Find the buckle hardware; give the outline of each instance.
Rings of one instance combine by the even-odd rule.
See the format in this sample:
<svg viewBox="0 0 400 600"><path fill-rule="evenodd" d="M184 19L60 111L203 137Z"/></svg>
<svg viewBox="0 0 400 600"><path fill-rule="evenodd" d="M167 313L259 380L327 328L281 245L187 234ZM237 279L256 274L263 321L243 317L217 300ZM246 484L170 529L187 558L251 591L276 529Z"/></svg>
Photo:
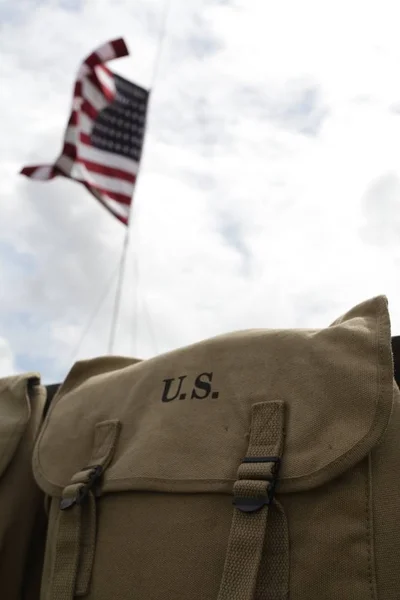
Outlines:
<svg viewBox="0 0 400 600"><path fill-rule="evenodd" d="M251 497L238 497L234 498L233 503L236 508L242 512L250 513L258 511L266 505L268 506L272 504L274 497L281 461L279 457L245 457L241 463L273 463L270 473L267 473L264 477L256 479L256 481L265 481L269 482L266 491L266 495Z"/></svg>
<svg viewBox="0 0 400 600"><path fill-rule="evenodd" d="M100 464L95 466L86 468L83 470L90 470L88 481L79 488L75 496L71 498L62 498L60 502L60 509L65 510L70 508L75 505L80 506L83 504L92 489L97 482L101 477L103 473L103 468Z"/></svg>

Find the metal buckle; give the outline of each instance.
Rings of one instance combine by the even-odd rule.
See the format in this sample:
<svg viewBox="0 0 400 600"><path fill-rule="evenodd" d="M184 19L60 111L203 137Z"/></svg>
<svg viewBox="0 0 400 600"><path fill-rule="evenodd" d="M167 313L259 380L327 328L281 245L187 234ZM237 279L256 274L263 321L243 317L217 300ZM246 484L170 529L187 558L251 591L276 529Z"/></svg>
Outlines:
<svg viewBox="0 0 400 600"><path fill-rule="evenodd" d="M233 503L236 508L242 512L256 512L266 505L271 505L273 501L281 462L280 457L245 457L241 463L274 463L271 472L272 476L268 474L263 478L261 480L269 482L265 496L251 497L240 497L234 498ZM255 479L255 481L259 481L261 479Z"/></svg>
<svg viewBox="0 0 400 600"><path fill-rule="evenodd" d="M60 509L65 510L75 505L81 506L86 499L89 493L94 486L96 482L100 479L103 473L103 466L97 465L92 467L88 467L82 470L91 470L88 482L82 485L78 490L75 497L69 498L62 498L60 502Z"/></svg>

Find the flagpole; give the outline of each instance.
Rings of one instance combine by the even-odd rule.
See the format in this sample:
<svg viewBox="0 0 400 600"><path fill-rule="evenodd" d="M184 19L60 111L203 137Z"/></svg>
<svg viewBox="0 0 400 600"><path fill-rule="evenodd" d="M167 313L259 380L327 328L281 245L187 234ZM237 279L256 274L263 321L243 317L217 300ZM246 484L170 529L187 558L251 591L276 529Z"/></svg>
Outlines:
<svg viewBox="0 0 400 600"><path fill-rule="evenodd" d="M120 309L125 270L126 266L127 254L129 243L129 235L130 231L129 222L129 218L128 220L123 245L119 267L118 272L118 278L113 312L110 333L108 352L110 356L113 352L115 340L117 324Z"/></svg>
<svg viewBox="0 0 400 600"><path fill-rule="evenodd" d="M129 210L127 228L124 239L119 269L117 286L109 340L108 354L112 354L114 347L118 317L119 316L126 264L130 235L130 226L133 209L133 198ZM168 16L172 0L165 0L164 5L164 9L161 21L161 27L159 33L158 45L153 67L153 71L150 85L148 103L146 114L146 121L144 127L143 145L141 154L143 155L146 139L147 118L150 102L152 97L151 92L158 74L162 51L166 34ZM134 193L136 192L142 160L139 161Z"/></svg>

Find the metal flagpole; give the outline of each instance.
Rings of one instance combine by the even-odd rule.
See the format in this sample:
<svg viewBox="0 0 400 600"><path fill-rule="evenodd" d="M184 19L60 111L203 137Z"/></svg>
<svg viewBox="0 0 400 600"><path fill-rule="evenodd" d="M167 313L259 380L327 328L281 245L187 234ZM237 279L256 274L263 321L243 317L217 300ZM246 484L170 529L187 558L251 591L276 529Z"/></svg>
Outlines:
<svg viewBox="0 0 400 600"><path fill-rule="evenodd" d="M133 209L133 199L129 211L127 227L124 239L119 269L115 300L110 332L108 354L112 354L114 347L118 319L120 310L122 293L130 236L130 226ZM146 139L146 135L147 117L151 100L151 94L156 78L161 57L161 54L166 32L167 19L172 0L166 0L164 6L164 11L161 23L157 52L154 63L152 78L149 93L143 142L142 151L143 156ZM136 182L134 192L136 192L142 160L140 160L136 177Z"/></svg>
<svg viewBox="0 0 400 600"><path fill-rule="evenodd" d="M129 235L130 231L129 222L129 217L127 227L125 234L119 267L118 274L118 278L113 312L111 324L108 352L111 355L113 351L115 340L117 323L120 309L125 268L126 266L127 254L129 243Z"/></svg>

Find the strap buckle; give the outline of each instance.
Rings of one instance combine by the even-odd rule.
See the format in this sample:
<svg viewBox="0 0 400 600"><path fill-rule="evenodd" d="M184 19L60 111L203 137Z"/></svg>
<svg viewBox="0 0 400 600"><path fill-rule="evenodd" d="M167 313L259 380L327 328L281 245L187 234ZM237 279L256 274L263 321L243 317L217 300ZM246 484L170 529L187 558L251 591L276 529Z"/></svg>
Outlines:
<svg viewBox="0 0 400 600"><path fill-rule="evenodd" d="M60 509L65 510L70 508L75 505L81 506L84 502L92 489L101 477L103 474L103 467L100 465L96 465L91 467L87 467L82 470L89 470L90 472L87 477L87 482L79 486L76 492L75 496L68 498L62 498L60 502Z"/></svg>
<svg viewBox="0 0 400 600"><path fill-rule="evenodd" d="M266 505L272 505L274 497L281 461L280 457L245 457L242 462L242 467L247 464L258 464L267 463L273 465L264 473L248 476L244 473L237 482L237 487L244 489L242 485L246 480L246 488L248 484L254 482L256 489L254 495L247 495L240 494L235 497L233 501L234 506L242 512L256 512ZM257 493L260 488L260 483L267 482L261 494Z"/></svg>

